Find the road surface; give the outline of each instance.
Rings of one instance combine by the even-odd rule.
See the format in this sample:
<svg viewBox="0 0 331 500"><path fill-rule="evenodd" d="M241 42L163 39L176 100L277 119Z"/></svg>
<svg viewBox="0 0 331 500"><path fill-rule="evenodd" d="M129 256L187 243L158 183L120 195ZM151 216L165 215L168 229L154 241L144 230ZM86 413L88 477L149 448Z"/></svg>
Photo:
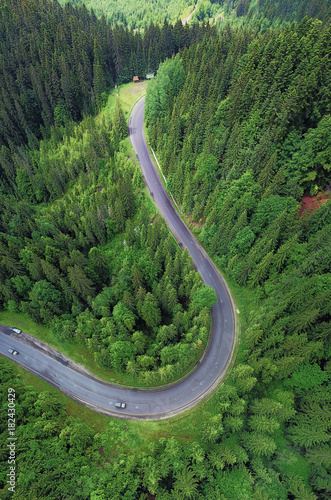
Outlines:
<svg viewBox="0 0 331 500"><path fill-rule="evenodd" d="M128 389L100 381L92 375L74 366L69 359L54 350L50 353L47 345L39 341L37 346L20 340L20 335L10 333L10 328L0 324L0 352L61 391L73 399L98 412L126 419L159 419L176 415L194 406L215 388L222 379L231 360L235 339L235 316L233 303L223 279L203 249L192 235L175 210L165 190L152 160L144 138L143 130L144 98L135 105L129 123L130 138L140 164L145 181L158 208L178 241L187 248L204 282L214 288L218 300L212 310L212 330L209 345L202 359L193 372L180 382L158 389ZM122 401L126 403L126 409L115 408L115 403ZM20 352L16 357L7 351L10 347Z"/></svg>

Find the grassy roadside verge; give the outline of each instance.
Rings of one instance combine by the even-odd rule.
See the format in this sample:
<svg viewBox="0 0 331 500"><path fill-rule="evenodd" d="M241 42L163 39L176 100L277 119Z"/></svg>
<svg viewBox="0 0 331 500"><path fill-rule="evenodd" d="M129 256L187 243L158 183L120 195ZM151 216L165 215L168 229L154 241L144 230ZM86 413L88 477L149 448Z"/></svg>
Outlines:
<svg viewBox="0 0 331 500"><path fill-rule="evenodd" d="M135 103L146 91L148 81L145 81L137 83L129 83L118 86L118 98L125 114L128 115L132 107ZM116 92L114 89L109 97L109 98L105 111L109 108L110 112L113 108L112 107L113 96L116 98Z"/></svg>

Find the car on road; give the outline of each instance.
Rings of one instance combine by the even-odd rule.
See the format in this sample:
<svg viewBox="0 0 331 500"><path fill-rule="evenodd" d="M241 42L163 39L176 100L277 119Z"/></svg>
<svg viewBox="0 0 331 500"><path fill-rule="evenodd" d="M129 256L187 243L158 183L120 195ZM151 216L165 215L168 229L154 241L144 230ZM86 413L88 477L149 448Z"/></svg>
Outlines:
<svg viewBox="0 0 331 500"><path fill-rule="evenodd" d="M11 327L11 331L17 334L20 334L21 332L21 330L17 328L13 327Z"/></svg>
<svg viewBox="0 0 331 500"><path fill-rule="evenodd" d="M121 408L121 409L126 407L126 403L122 402L117 402L116 404L115 402L115 407L120 408Z"/></svg>
<svg viewBox="0 0 331 500"><path fill-rule="evenodd" d="M7 350L9 351L8 352L13 355L15 355L19 354L18 351L15 350L11 348Z"/></svg>

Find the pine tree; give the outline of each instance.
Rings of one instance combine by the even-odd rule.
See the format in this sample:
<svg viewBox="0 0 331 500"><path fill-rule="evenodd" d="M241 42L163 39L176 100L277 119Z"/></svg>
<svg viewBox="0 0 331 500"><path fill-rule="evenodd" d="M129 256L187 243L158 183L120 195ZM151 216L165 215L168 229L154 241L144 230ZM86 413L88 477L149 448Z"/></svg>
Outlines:
<svg viewBox="0 0 331 500"><path fill-rule="evenodd" d="M80 296L85 300L90 296L95 296L95 290L93 286L93 282L88 278L83 270L77 265L73 267L68 267L68 274L72 287L76 293Z"/></svg>
<svg viewBox="0 0 331 500"><path fill-rule="evenodd" d="M238 268L235 272L235 277L237 282L241 285L245 285L247 282L252 270L254 261L256 257L256 251L251 251L244 261L240 264Z"/></svg>
<svg viewBox="0 0 331 500"><path fill-rule="evenodd" d="M157 305L157 301L151 293L147 293L144 299L143 306L142 304L141 311L142 317L146 323L147 327L155 327L160 323L161 319L161 315L160 310Z"/></svg>
<svg viewBox="0 0 331 500"><path fill-rule="evenodd" d="M249 280L249 286L251 287L255 287L263 281L265 280L268 274L271 264L272 264L274 255L272 251L268 253L256 267L253 273L250 275Z"/></svg>
<svg viewBox="0 0 331 500"><path fill-rule="evenodd" d="M177 473L173 491L175 495L179 495L185 498L194 498L197 492L198 479L196 478L192 469L186 466L186 467Z"/></svg>
<svg viewBox="0 0 331 500"><path fill-rule="evenodd" d="M271 157L267 162L264 168L262 169L257 178L257 182L260 184L263 189L266 189L269 185L273 176L277 161L277 153L274 153Z"/></svg>
<svg viewBox="0 0 331 500"><path fill-rule="evenodd" d="M244 437L244 441L247 448L250 453L254 456L265 456L269 457L273 455L277 447L274 440L270 437L264 434L256 432L252 432Z"/></svg>
<svg viewBox="0 0 331 500"><path fill-rule="evenodd" d="M326 443L325 445L321 445L317 447L307 450L306 457L309 462L310 463L318 465L323 465L327 466L327 467L331 465L331 448Z"/></svg>
<svg viewBox="0 0 331 500"><path fill-rule="evenodd" d="M115 109L113 115L112 121L113 125L113 129L115 144L115 148L118 149L119 142L126 137L127 137L128 133L128 129L126 121L123 110L120 104L118 99L117 98L115 105Z"/></svg>
<svg viewBox="0 0 331 500"><path fill-rule="evenodd" d="M267 188L264 193L262 197L262 201L266 199L270 196L274 194L277 194L282 183L284 178L285 168L283 165L270 182L269 186Z"/></svg>

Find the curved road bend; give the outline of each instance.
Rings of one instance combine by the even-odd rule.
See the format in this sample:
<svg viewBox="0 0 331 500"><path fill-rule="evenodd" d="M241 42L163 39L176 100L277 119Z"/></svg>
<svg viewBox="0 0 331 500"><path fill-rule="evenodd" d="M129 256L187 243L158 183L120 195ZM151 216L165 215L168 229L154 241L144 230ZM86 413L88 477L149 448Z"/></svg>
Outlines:
<svg viewBox="0 0 331 500"><path fill-rule="evenodd" d="M194 371L180 382L160 389L132 390L103 382L92 376L76 370L64 361L66 358L60 352L58 356L49 355L46 351L21 342L18 335L8 335L10 328L0 325L0 352L75 400L100 413L127 419L157 419L171 417L192 407L214 389L220 381L230 362L233 351L235 338L235 324L234 307L229 293L224 282L216 268L182 221L169 199L152 160L146 143L143 131L144 97L135 106L131 115L129 129L131 142L135 150L147 185L158 208L178 241L187 248L204 282L214 288L218 299L212 310L212 331L208 348L202 360ZM115 408L116 401L126 401L126 408L122 410ZM8 353L8 348L13 348L20 352L16 357Z"/></svg>

